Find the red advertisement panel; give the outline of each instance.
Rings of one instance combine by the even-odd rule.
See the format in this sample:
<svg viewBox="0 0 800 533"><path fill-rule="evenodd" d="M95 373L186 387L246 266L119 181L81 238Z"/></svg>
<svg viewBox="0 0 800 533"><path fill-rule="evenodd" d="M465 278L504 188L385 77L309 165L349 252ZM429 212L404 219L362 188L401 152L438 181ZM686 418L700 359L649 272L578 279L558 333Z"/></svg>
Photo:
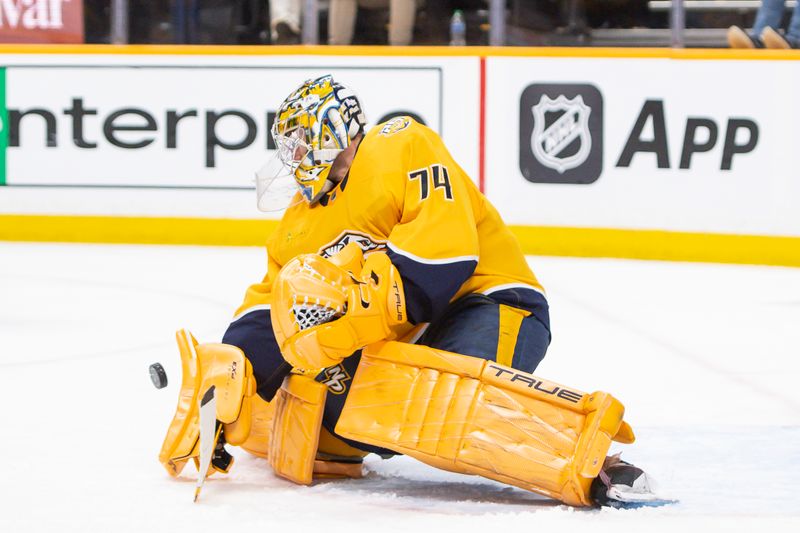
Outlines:
<svg viewBox="0 0 800 533"><path fill-rule="evenodd" d="M84 39L83 14L83 0L0 0L0 43L82 43Z"/></svg>

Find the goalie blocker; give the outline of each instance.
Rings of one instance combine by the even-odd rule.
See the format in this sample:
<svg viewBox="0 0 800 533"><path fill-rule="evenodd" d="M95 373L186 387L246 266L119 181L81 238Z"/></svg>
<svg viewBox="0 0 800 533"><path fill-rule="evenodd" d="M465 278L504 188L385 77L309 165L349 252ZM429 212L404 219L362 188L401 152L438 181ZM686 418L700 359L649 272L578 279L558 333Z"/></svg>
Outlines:
<svg viewBox="0 0 800 533"><path fill-rule="evenodd" d="M238 445L256 456L269 458L278 473L299 483L311 483L312 472L325 477L361 477L361 460L366 454L349 446L319 427L325 396L325 386L310 380L292 382L288 377L274 400L268 403L257 395L251 365L241 350L234 346L216 343L198 343L189 331L181 330L176 333L182 369L182 380L176 411L168 429L158 459L172 477L178 477L190 459L199 469L200 443L200 402L203 394L213 385L216 390L216 416L219 426L213 445L214 453L206 477L216 472L228 474L234 459L224 448L224 444ZM281 449L292 450L280 464L275 462Z"/></svg>

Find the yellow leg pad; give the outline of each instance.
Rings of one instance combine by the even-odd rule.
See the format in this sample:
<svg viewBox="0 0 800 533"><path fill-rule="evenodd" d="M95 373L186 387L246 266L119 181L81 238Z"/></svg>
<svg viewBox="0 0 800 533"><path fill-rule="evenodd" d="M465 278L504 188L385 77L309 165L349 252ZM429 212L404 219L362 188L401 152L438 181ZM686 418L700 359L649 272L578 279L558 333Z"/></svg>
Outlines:
<svg viewBox="0 0 800 533"><path fill-rule="evenodd" d="M333 461L314 460L314 478L327 478L340 479L344 478L359 479L363 477L363 465L360 463L349 463Z"/></svg>
<svg viewBox="0 0 800 533"><path fill-rule="evenodd" d="M389 342L372 345L365 348L336 430L343 437L397 451L439 468L462 473L475 474L530 490L577 506L590 505L589 486L600 470L612 440L633 442L632 429L621 420L625 410L620 402L604 392L587 394L493 362L404 343Z"/></svg>
<svg viewBox="0 0 800 533"><path fill-rule="evenodd" d="M318 445L327 388L322 384L307 376L292 374L286 378L272 402L275 406L272 436L270 444L269 461L275 472L279 475L300 484L311 484L313 476L314 464Z"/></svg>
<svg viewBox="0 0 800 533"><path fill-rule="evenodd" d="M313 478L320 478L358 478L363 477L362 465L358 461L368 454L355 448L353 448L321 426L317 453L313 468ZM269 458L269 451L273 428L273 424L276 402L267 402L257 395L250 398L246 398L244 402L251 402L251 428L246 439L241 445L243 449L252 454L265 459ZM228 425L226 425L226 439L230 442ZM243 405L242 418L245 410ZM347 459L347 463L340 459Z"/></svg>
<svg viewBox="0 0 800 533"><path fill-rule="evenodd" d="M250 410L250 430L245 441L241 443L241 447L250 453L259 457L266 458L268 457L273 425L275 402L267 402L257 395L252 396L254 397L248 399L251 405Z"/></svg>
<svg viewBox="0 0 800 533"><path fill-rule="evenodd" d="M249 431L250 416L240 417L244 398L254 395L256 388L251 365L239 348L223 344L198 344L195 338L186 330L179 330L176 335L181 360L182 380L176 411L161 448L159 459L171 476L178 476L188 460L199 455L199 410L198 399L212 385L216 387L217 409L217 419L231 427L234 440L242 441Z"/></svg>
<svg viewBox="0 0 800 533"><path fill-rule="evenodd" d="M353 459L366 457L368 453L353 447L338 438L324 427L321 428L318 450L318 456L329 457L345 457Z"/></svg>
<svg viewBox="0 0 800 533"><path fill-rule="evenodd" d="M252 418L252 402L253 398L258 396L254 395L251 397L245 397L241 399L241 407L237 418L232 422L224 424L224 429L225 441L232 445L240 445L247 440L251 432Z"/></svg>

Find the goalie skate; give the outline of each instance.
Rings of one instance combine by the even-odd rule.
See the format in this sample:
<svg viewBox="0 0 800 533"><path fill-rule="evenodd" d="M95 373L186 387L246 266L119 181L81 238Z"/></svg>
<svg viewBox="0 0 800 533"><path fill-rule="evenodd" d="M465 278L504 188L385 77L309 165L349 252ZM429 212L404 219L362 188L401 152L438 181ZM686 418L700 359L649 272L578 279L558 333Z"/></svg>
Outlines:
<svg viewBox="0 0 800 533"><path fill-rule="evenodd" d="M592 497L599 506L628 509L643 507L656 507L676 503L676 500L664 499L656 494L656 488L654 480L641 469L620 459L619 454L607 457L599 475L594 481L591 488Z"/></svg>

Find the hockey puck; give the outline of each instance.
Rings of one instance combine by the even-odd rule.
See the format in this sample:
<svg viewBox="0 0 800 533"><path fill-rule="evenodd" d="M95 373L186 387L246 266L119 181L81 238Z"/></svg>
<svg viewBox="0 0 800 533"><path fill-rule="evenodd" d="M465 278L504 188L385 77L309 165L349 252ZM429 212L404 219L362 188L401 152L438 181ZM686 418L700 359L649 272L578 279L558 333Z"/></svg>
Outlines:
<svg viewBox="0 0 800 533"><path fill-rule="evenodd" d="M153 384L157 389L161 389L167 386L168 382L166 373L162 365L158 362L150 365L149 370L150 377Z"/></svg>

